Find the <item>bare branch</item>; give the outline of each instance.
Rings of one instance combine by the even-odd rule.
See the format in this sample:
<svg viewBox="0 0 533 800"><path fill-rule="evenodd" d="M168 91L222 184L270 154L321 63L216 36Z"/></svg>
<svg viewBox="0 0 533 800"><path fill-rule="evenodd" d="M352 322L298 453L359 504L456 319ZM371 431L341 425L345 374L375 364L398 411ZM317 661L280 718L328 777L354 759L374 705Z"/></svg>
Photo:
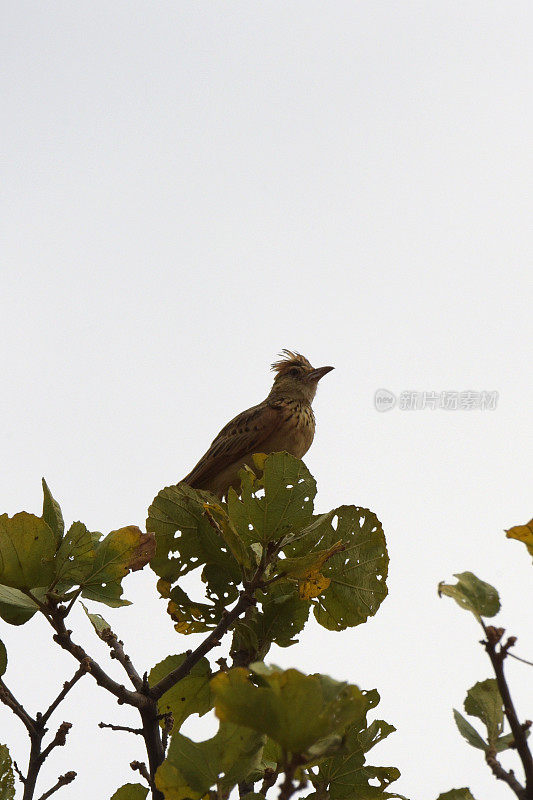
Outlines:
<svg viewBox="0 0 533 800"><path fill-rule="evenodd" d="M111 651L111 657L116 659L123 667L131 681L135 689L139 691L143 689L143 680L133 665L130 656L125 653L123 646L123 642L119 640L117 636L110 629L103 632L101 635L102 640L108 645Z"/></svg>
<svg viewBox="0 0 533 800"><path fill-rule="evenodd" d="M43 726L47 721L53 712L66 696L73 687L90 668L88 661L84 660L81 663L78 669L71 680L64 683L63 688L56 698L42 716L41 719Z"/></svg>
<svg viewBox="0 0 533 800"><path fill-rule="evenodd" d="M147 781L150 786L152 786L152 782L145 763L137 761L133 761L129 764L133 771L138 771L143 778Z"/></svg>
<svg viewBox="0 0 533 800"><path fill-rule="evenodd" d="M499 690L503 703L506 717L509 723L514 739L515 747L518 753L524 769L525 779L525 789L522 789L522 795L517 795L525 800L533 798L533 757L528 745L526 734L527 726L519 722L504 672L504 662L509 650L516 643L516 637L509 637L504 645L500 644L505 630L491 626L484 627L488 639L483 643L493 666ZM499 643L499 650L496 649Z"/></svg>
<svg viewBox="0 0 533 800"><path fill-rule="evenodd" d="M68 722L62 722L57 731L53 739L47 747L41 752L39 759L39 764L41 765L55 747L64 746L66 742L66 738L72 726L72 724Z"/></svg>
<svg viewBox="0 0 533 800"><path fill-rule="evenodd" d="M76 777L77 773L73 771L69 771L63 775L58 778L58 780L54 786L40 797L39 800L46 800L60 788L71 783Z"/></svg>
<svg viewBox="0 0 533 800"><path fill-rule="evenodd" d="M505 782L520 800L526 800L526 797L524 788L515 777L513 770L508 771L503 768L496 757L496 751L492 748L486 752L485 757L486 761L496 778Z"/></svg>
<svg viewBox="0 0 533 800"><path fill-rule="evenodd" d="M143 735L143 730L139 728L134 728L126 726L111 724L112 723L99 722L98 727L103 729L106 728L115 731L129 732L138 735Z"/></svg>
<svg viewBox="0 0 533 800"><path fill-rule="evenodd" d="M35 731L35 722L25 710L21 703L17 700L0 677L0 701L10 708L13 712L23 723L31 736Z"/></svg>

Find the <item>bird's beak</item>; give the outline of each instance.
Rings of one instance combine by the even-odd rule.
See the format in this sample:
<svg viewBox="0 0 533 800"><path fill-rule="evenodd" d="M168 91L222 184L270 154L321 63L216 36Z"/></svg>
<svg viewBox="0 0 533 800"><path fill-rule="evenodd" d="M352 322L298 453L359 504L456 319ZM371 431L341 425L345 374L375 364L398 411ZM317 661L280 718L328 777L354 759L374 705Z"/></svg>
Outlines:
<svg viewBox="0 0 533 800"><path fill-rule="evenodd" d="M313 369L308 375L308 380L317 382L325 375L335 368L331 366L324 366L319 368Z"/></svg>

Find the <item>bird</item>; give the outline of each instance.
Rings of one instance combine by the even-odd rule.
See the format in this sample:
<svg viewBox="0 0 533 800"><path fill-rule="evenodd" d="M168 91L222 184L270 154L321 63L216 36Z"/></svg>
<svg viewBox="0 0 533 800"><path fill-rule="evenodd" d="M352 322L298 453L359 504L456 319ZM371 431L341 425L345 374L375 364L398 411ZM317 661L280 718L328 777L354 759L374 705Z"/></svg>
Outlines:
<svg viewBox="0 0 533 800"><path fill-rule="evenodd" d="M335 368L329 365L314 369L306 357L297 352L285 349L279 354L281 358L270 365L276 376L271 389L264 401L240 413L224 426L196 465L182 481L191 488L210 491L221 499L226 496L230 487L238 490L240 486L239 471L245 466L253 466L252 454L285 451L301 459L309 449L313 441L315 430L315 417L311 406L320 379Z"/></svg>

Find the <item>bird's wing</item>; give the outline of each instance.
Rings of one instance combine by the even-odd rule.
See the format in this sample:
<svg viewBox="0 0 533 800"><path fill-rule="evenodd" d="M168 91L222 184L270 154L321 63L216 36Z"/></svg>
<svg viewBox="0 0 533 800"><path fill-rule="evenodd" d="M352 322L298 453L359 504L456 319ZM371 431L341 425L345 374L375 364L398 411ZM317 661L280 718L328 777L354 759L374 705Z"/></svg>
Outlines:
<svg viewBox="0 0 533 800"><path fill-rule="evenodd" d="M182 481L195 488L202 488L225 467L239 460L249 454L260 452L261 443L274 431L280 419L280 411L275 405L264 402L243 412L230 421L218 434L207 451L192 470Z"/></svg>

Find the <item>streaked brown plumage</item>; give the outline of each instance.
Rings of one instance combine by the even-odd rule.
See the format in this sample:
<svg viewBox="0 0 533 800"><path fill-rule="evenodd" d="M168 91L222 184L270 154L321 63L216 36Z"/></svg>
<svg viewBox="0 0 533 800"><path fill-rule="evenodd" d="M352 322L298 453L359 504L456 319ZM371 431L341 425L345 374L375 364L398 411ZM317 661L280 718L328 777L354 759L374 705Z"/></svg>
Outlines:
<svg viewBox="0 0 533 800"><path fill-rule="evenodd" d="M300 459L307 452L314 438L315 420L311 406L320 378L332 370L331 366L314 369L305 357L295 352L284 350L281 359L271 365L276 374L271 391L263 402L243 412L230 421L220 432L197 464L182 481L194 488L208 490L220 497L225 496L230 486L239 487L238 471L246 464L252 467L252 455L257 452L268 453L285 450Z"/></svg>

